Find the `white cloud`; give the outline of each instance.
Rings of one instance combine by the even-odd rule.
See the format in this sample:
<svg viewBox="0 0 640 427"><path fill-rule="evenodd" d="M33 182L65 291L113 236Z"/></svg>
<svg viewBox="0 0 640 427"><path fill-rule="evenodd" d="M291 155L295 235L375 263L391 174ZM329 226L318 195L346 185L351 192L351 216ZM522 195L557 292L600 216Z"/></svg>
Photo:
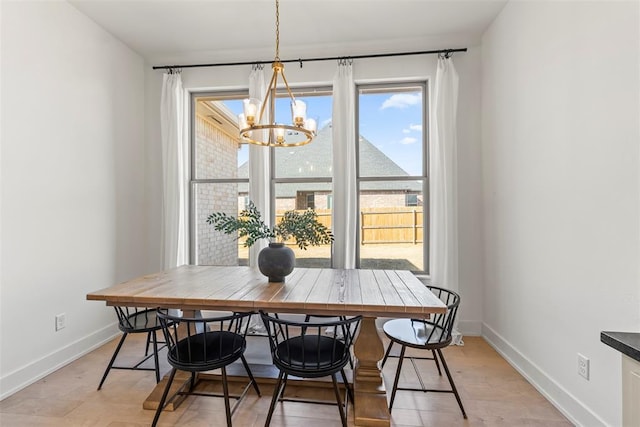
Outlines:
<svg viewBox="0 0 640 427"><path fill-rule="evenodd" d="M421 102L421 96L412 94L395 94L390 97L384 101L380 109L393 108L398 108L402 109L410 106L417 105Z"/></svg>
<svg viewBox="0 0 640 427"><path fill-rule="evenodd" d="M412 144L416 142L417 142L417 138L409 137L405 137L399 142L404 145Z"/></svg>
<svg viewBox="0 0 640 427"><path fill-rule="evenodd" d="M413 131L417 132L421 132L422 130L422 125L416 125L410 124L408 128L402 130L402 131L404 134L408 134L412 132Z"/></svg>

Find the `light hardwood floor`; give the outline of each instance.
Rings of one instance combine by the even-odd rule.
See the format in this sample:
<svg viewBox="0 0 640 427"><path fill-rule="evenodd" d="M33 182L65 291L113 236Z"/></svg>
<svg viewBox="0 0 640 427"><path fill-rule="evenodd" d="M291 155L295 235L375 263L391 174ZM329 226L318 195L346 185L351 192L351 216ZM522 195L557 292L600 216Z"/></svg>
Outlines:
<svg viewBox="0 0 640 427"><path fill-rule="evenodd" d="M464 346L448 347L444 353L470 419L464 420L452 394L426 393L399 391L392 414L392 426L571 426L571 423L494 351L481 337L466 337ZM0 402L0 423L3 427L22 426L148 426L153 418L154 412L142 409L142 403L155 384L153 372L112 370L101 391L95 390L117 342L116 339L96 350ZM164 412L160 419L160 426L225 426L223 400L218 398L190 396L175 412ZM338 410L335 406L285 402L276 409L271 425L275 427L287 426L326 427L340 426ZM259 398L253 391L243 400L233 418L233 426L263 426L273 388L268 384L261 384L263 397ZM448 386L445 377L439 377L433 361L417 361L423 377L430 386ZM144 352L142 339L131 335L122 351L121 363L126 363L128 357ZM315 397L333 399L331 390L287 387L287 395L313 393ZM400 384L418 386L410 363L405 363ZM390 391L397 359L390 359L384 370L385 380ZM349 426L353 425L353 410L349 408ZM163 371L168 371L168 365L163 360Z"/></svg>

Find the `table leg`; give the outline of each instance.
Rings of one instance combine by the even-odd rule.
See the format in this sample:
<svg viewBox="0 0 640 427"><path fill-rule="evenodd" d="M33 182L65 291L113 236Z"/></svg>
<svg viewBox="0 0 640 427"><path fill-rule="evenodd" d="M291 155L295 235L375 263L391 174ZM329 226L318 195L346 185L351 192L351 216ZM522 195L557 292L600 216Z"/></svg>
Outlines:
<svg viewBox="0 0 640 427"><path fill-rule="evenodd" d="M383 358L384 348L376 328L374 317L364 317L361 323L359 334L353 348L358 361L354 378L355 395L354 400L355 425L390 427L390 414L387 401L386 392L381 372L377 363Z"/></svg>
<svg viewBox="0 0 640 427"><path fill-rule="evenodd" d="M191 374L183 371L177 371L175 378L168 395L164 410L167 411L174 411L187 397L176 393L187 390L190 384ZM165 388L168 381L169 374L166 374L155 387L143 403L143 409L152 410L156 410L158 406Z"/></svg>

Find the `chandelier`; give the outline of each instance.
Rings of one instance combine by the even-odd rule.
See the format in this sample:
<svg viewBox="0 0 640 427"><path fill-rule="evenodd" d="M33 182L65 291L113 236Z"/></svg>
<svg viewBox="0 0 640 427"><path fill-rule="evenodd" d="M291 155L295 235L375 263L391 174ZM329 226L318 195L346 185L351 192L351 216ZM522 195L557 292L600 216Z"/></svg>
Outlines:
<svg viewBox="0 0 640 427"><path fill-rule="evenodd" d="M249 143L263 146L284 147L300 146L309 143L316 134L317 124L315 120L306 117L306 105L303 101L295 99L284 74L284 66L279 57L279 0L276 0L276 42L275 57L272 65L273 73L263 101L253 98L243 100L244 113L239 115L240 138ZM291 102L292 124L277 123L275 112L276 92L279 77L281 77ZM269 123L262 123L265 111L268 111Z"/></svg>

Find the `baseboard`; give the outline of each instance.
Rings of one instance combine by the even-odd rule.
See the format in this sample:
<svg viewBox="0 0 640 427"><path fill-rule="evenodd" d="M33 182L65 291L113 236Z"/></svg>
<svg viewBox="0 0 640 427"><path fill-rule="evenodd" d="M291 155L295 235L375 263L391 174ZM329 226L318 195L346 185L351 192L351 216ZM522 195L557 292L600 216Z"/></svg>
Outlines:
<svg viewBox="0 0 640 427"><path fill-rule="evenodd" d="M550 377L499 334L483 322L482 327L482 337L512 366L551 403L576 426L587 426L592 427L608 425L567 390Z"/></svg>
<svg viewBox="0 0 640 427"><path fill-rule="evenodd" d="M73 342L0 378L0 401L6 398L81 357L106 343L118 335L117 323L113 323L105 327Z"/></svg>
<svg viewBox="0 0 640 427"><path fill-rule="evenodd" d="M458 323L458 329L463 336L482 336L482 321L468 321L460 320Z"/></svg>

